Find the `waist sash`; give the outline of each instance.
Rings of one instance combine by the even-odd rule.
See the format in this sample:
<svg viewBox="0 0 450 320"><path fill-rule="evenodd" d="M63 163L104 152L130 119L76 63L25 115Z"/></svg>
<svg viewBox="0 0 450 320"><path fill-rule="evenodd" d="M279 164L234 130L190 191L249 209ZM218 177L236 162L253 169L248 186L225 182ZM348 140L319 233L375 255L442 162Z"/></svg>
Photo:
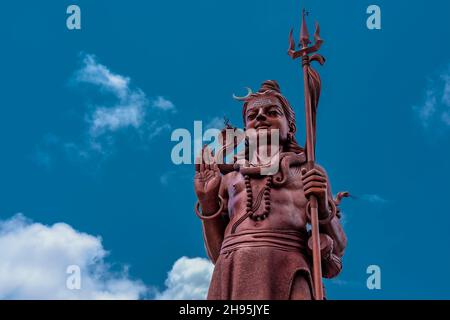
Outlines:
<svg viewBox="0 0 450 320"><path fill-rule="evenodd" d="M295 230L272 230L248 230L237 233L227 235L223 241L220 254L225 254L240 248L249 247L272 247L286 251L304 251L306 244L307 236L306 232Z"/></svg>

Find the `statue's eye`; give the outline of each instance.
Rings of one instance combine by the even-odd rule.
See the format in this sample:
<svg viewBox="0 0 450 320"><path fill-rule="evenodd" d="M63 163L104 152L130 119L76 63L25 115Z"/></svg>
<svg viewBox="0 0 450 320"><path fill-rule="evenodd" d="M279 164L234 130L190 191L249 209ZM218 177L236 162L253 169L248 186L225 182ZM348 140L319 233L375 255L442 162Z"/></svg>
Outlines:
<svg viewBox="0 0 450 320"><path fill-rule="evenodd" d="M277 116L278 114L279 113L275 110L271 110L267 113L271 116Z"/></svg>
<svg viewBox="0 0 450 320"><path fill-rule="evenodd" d="M256 113L252 112L254 113L250 113L247 117L248 119L252 120L256 117Z"/></svg>

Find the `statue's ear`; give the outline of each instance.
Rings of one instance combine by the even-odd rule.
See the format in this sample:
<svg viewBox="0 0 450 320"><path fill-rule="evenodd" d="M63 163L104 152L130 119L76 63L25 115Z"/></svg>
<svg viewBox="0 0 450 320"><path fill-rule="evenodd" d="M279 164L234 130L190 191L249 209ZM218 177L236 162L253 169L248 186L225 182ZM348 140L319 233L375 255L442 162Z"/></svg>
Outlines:
<svg viewBox="0 0 450 320"><path fill-rule="evenodd" d="M296 131L296 127L295 123L290 123L292 124L289 124L290 133L292 133L292 135L295 135Z"/></svg>

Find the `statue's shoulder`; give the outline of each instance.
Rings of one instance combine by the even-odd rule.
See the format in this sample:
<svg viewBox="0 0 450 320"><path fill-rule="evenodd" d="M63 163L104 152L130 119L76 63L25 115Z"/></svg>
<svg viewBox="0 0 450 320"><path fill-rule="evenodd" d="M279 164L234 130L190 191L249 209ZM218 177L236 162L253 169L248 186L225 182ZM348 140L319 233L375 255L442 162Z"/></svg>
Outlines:
<svg viewBox="0 0 450 320"><path fill-rule="evenodd" d="M280 164L278 172L275 175L273 181L274 186L281 187L294 182L301 176L301 169L305 166L306 162L306 158L305 153L285 152L280 154Z"/></svg>
<svg viewBox="0 0 450 320"><path fill-rule="evenodd" d="M222 179L222 183L227 185L228 184L232 182L232 181L236 181L237 178L238 180L241 175L241 173L237 171L233 171L223 174Z"/></svg>
<svg viewBox="0 0 450 320"><path fill-rule="evenodd" d="M306 165L307 161L305 152L298 153L292 152L282 152L280 155L280 162L281 166L285 166L289 168L301 167Z"/></svg>

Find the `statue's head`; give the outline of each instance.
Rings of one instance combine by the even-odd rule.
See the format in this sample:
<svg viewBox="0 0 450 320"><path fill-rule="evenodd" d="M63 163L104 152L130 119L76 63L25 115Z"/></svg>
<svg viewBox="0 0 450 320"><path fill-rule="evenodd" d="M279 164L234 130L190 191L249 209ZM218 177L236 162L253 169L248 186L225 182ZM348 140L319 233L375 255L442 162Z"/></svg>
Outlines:
<svg viewBox="0 0 450 320"><path fill-rule="evenodd" d="M268 130L279 129L280 143L283 147L283 151L299 153L303 151L296 141L295 136L296 131L295 114L287 99L281 94L279 84L274 80L269 80L264 82L256 93L250 93L246 96L238 99L244 101L243 110L243 120L246 129L266 129Z"/></svg>

